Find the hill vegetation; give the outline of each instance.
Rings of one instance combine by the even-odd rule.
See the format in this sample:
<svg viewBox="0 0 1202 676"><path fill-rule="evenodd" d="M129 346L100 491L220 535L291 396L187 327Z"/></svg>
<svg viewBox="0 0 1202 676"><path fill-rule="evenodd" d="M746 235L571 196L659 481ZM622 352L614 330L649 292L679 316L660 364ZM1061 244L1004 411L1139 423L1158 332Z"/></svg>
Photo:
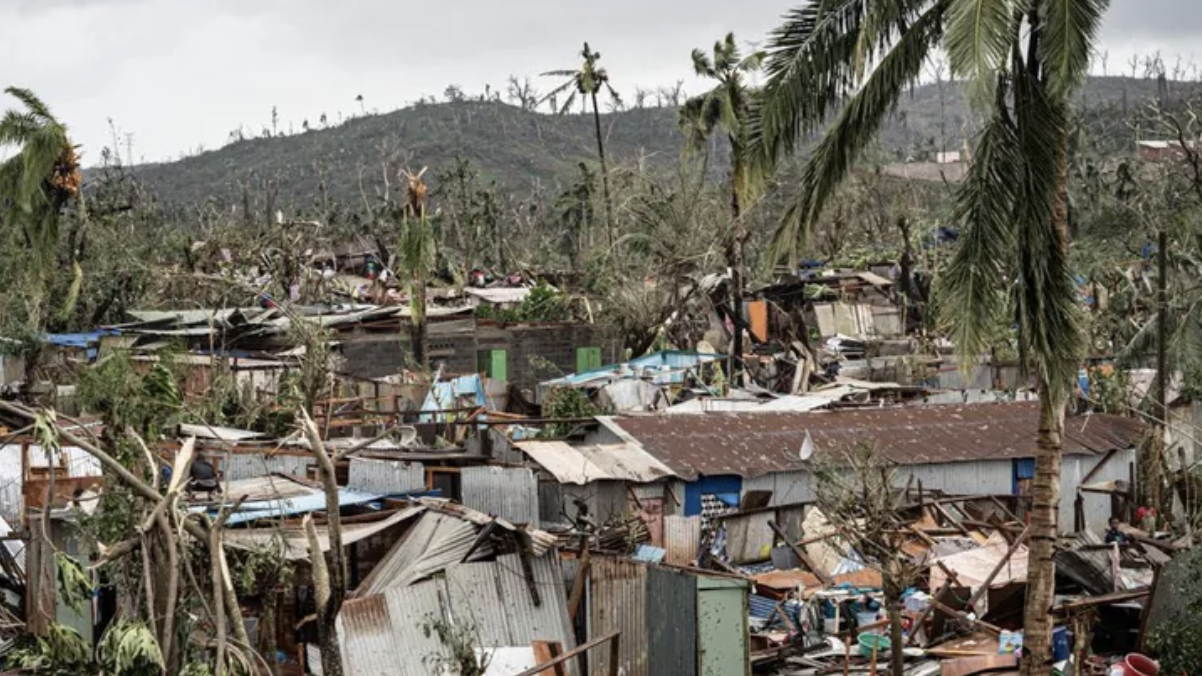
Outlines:
<svg viewBox="0 0 1202 676"><path fill-rule="evenodd" d="M391 113L354 117L336 126L311 128L301 133L237 140L222 148L172 162L138 166L136 174L166 205L239 204L244 191L273 190L278 207L302 212L324 201L361 206L363 193L379 183L382 166L431 167L431 174L454 167L457 157L468 159L484 179L514 193L541 190L556 192L576 179L579 163L596 161L591 114L552 115L482 96L439 103L424 102ZM880 144L886 155L898 159L925 157L938 150L961 150L975 128L960 84L945 82L919 87L903 99L893 120L880 134ZM675 167L684 144L676 107L643 105L601 115L608 151L616 165L662 168ZM1092 77L1080 95L1081 107L1100 119L1111 119L1111 113L1141 106L1157 94L1156 80L1121 77ZM710 172L718 176L727 165L726 144L715 143ZM1111 129L1107 134L1113 148L1129 148L1133 133L1128 129Z"/></svg>

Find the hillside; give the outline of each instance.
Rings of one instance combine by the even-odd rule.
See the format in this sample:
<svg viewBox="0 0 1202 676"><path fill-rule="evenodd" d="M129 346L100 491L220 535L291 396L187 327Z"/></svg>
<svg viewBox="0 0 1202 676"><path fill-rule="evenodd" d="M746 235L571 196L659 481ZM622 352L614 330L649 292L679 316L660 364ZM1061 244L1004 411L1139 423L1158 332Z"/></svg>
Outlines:
<svg viewBox="0 0 1202 676"><path fill-rule="evenodd" d="M257 189L269 181L278 187L277 205L298 211L316 203L323 179L331 199L347 204L359 204L361 183L370 189L379 184L382 163L392 166L430 167L430 175L452 166L457 153L470 160L485 179L492 179L511 190L525 190L537 185L553 191L572 179L579 161L595 162L592 116L580 115L555 116L527 111L498 102L468 101L452 103L423 104L385 114L354 118L338 126L289 136L241 141L176 162L139 166L136 173L169 205L184 205L209 201L227 205L240 200L244 181ZM902 98L897 116L881 132L881 146L900 156L920 154L944 145L949 149L959 148L969 130L967 105L959 85L922 86ZM642 162L647 167L669 167L678 160L683 138L677 128L676 109L642 107L602 116L608 136L608 152L614 164ZM1134 107L1156 95L1154 80L1111 77L1090 79L1080 97L1086 108Z"/></svg>

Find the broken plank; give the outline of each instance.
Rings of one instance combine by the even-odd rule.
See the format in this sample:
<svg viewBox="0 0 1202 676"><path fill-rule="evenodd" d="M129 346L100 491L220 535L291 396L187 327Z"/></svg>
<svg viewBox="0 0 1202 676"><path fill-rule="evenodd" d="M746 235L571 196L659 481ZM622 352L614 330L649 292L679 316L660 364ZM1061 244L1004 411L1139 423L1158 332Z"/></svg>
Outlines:
<svg viewBox="0 0 1202 676"><path fill-rule="evenodd" d="M803 549L793 543L780 527L773 521L769 521L768 525L787 545L804 565L820 579L824 585L830 585L834 582L827 572L819 567L806 553Z"/></svg>

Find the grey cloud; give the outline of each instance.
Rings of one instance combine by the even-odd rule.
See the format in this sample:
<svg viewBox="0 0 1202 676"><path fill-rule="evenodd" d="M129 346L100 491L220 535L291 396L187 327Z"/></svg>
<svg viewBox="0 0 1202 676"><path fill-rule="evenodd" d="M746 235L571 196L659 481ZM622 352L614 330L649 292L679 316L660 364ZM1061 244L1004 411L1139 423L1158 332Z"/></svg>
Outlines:
<svg viewBox="0 0 1202 676"><path fill-rule="evenodd" d="M94 157L110 137L107 119L136 134L137 154L156 161L202 143L213 148L240 124L257 129L267 121L274 105L287 123L355 110L354 96L363 93L369 108L388 109L408 104L421 95L438 94L451 82L475 93L488 84L500 88L509 73L533 76L545 70L575 66L584 39L600 51L617 87L625 92L684 79L693 87L687 53L694 47L706 47L729 30L745 41L762 42L795 0L744 0L736 5L717 0L610 0L601 4L562 0L442 0L434 3L352 0L0 0L0 87L14 82L31 87L51 103ZM1189 55L1202 29L1202 3L1197 0L1114 0L1102 33L1113 71L1134 52ZM50 50L38 36L49 34L70 50Z"/></svg>

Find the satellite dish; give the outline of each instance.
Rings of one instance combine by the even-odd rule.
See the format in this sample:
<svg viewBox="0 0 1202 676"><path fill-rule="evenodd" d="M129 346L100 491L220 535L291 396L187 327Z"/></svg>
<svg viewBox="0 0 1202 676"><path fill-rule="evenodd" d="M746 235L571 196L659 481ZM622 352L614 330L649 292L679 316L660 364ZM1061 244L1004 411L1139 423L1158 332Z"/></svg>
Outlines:
<svg viewBox="0 0 1202 676"><path fill-rule="evenodd" d="M799 460L804 462L809 460L813 456L814 446L811 436L807 429L805 437L799 451Z"/></svg>

